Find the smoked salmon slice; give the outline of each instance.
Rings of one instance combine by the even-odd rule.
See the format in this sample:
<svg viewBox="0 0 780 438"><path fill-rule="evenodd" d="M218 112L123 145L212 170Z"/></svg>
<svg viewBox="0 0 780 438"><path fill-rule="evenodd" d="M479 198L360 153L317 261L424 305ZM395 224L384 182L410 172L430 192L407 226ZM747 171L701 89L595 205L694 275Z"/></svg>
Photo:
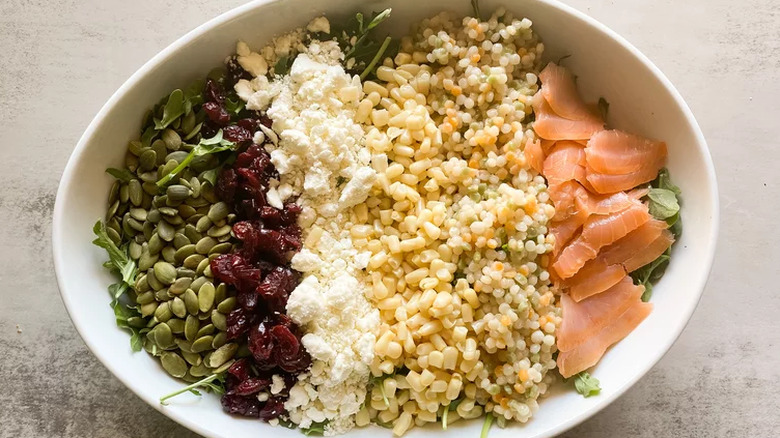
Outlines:
<svg viewBox="0 0 780 438"><path fill-rule="evenodd" d="M566 119L573 120L579 120L598 119L598 116L594 114L592 108L587 105L579 96L573 75L566 69L551 62L545 68L539 75L542 85L541 92L543 96L548 103L554 113Z"/></svg>
<svg viewBox="0 0 780 438"><path fill-rule="evenodd" d="M586 167L587 180L596 192L602 194L606 194L629 190L641 184L649 182L656 178L658 173L665 163L666 155L655 157L655 161L650 161L643 163L643 167L639 170L635 172L624 174L609 174L596 172L589 164Z"/></svg>
<svg viewBox="0 0 780 438"><path fill-rule="evenodd" d="M588 216L583 212L576 212L567 218L561 221L554 222L550 228L550 232L555 238L555 242L553 246L552 255L556 256L560 251L576 234L585 222Z"/></svg>
<svg viewBox="0 0 780 438"><path fill-rule="evenodd" d="M568 294L577 302L607 290L619 282L626 276L627 272L622 264L607 264L600 256L595 259L585 264L580 271L564 283L564 287L568 288Z"/></svg>
<svg viewBox="0 0 780 438"><path fill-rule="evenodd" d="M654 219L650 220L613 244L603 249L599 257L606 264L620 264L624 266L627 272L631 272L653 261L667 250L674 243L674 238L665 221Z"/></svg>
<svg viewBox="0 0 780 438"><path fill-rule="evenodd" d="M558 333L558 350L563 351L569 351L584 343L614 321L634 303L640 300L644 290L644 286L634 285L631 278L624 274L619 282L604 292L576 303L569 295L562 295L561 300L563 320Z"/></svg>
<svg viewBox="0 0 780 438"><path fill-rule="evenodd" d="M544 161L542 173L547 180L549 185L556 185L568 181L581 179L585 178L585 154L584 147L578 143L571 141L558 141L555 145L549 152Z"/></svg>
<svg viewBox="0 0 780 438"><path fill-rule="evenodd" d="M646 168L649 163L655 163L660 159L664 159L668 153L664 142L650 140L642 137L617 130L606 130L594 134L588 142L585 151L588 165L594 172L612 175L621 175L639 172ZM652 173L657 175L657 169Z"/></svg>
<svg viewBox="0 0 780 438"><path fill-rule="evenodd" d="M564 248L552 266L560 278L565 279L570 277L577 273L587 261L596 257L600 249L620 239L646 222L650 219L647 206L637 201L632 201L632 206L610 215L594 215L589 217L583 226L582 233Z"/></svg>
<svg viewBox="0 0 780 438"><path fill-rule="evenodd" d="M564 378L570 377L595 365L603 356L607 348L626 337L630 333L649 315L653 308L652 304L636 300L627 309L610 324L604 327L599 331L589 336L587 340L570 350L560 352L557 359L558 370ZM564 322L568 318L564 310Z"/></svg>
<svg viewBox="0 0 780 438"><path fill-rule="evenodd" d="M533 124L533 128L539 137L548 140L587 140L595 133L604 129L604 122L599 118L593 118L581 120L570 120L560 116L555 113L546 101L541 93L537 93L532 100L532 104L536 118Z"/></svg>
<svg viewBox="0 0 780 438"><path fill-rule="evenodd" d="M545 153L543 149L539 140L535 141L529 139L526 143L524 150L524 155L529 165L540 174L542 173L545 159Z"/></svg>

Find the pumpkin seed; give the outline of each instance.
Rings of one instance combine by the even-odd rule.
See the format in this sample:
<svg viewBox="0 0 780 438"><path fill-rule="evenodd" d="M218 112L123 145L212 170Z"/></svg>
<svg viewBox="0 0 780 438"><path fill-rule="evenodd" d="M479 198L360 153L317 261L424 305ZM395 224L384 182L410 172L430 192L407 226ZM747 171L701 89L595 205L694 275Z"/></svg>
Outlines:
<svg viewBox="0 0 780 438"><path fill-rule="evenodd" d="M194 128L196 121L195 115L194 111L189 111L181 120L181 127L180 125L181 132L188 133Z"/></svg>
<svg viewBox="0 0 780 438"><path fill-rule="evenodd" d="M164 286L158 279L153 267L147 270L147 281L153 290L161 290Z"/></svg>
<svg viewBox="0 0 780 438"><path fill-rule="evenodd" d="M226 372L235 362L235 360L231 359L219 367L213 370L213 373L218 374Z"/></svg>
<svg viewBox="0 0 780 438"><path fill-rule="evenodd" d="M130 226L129 221L131 219L127 213L123 215L122 222L122 232L128 236L133 236L136 234L136 230L132 227Z"/></svg>
<svg viewBox="0 0 780 438"><path fill-rule="evenodd" d="M221 301L217 307L218 312L224 315L228 314L235 309L237 302L236 297L229 297Z"/></svg>
<svg viewBox="0 0 780 438"><path fill-rule="evenodd" d="M161 253L163 257L164 260L169 263L175 263L175 255L176 249L171 246L166 246L162 251Z"/></svg>
<svg viewBox="0 0 780 438"><path fill-rule="evenodd" d="M176 184L167 187L166 193L168 197L168 200L177 201L182 201L188 198L191 194L191 190L183 185Z"/></svg>
<svg viewBox="0 0 780 438"><path fill-rule="evenodd" d="M185 219L190 217L195 214L196 214L196 210L192 207L186 204L182 204L177 207L180 216Z"/></svg>
<svg viewBox="0 0 780 438"><path fill-rule="evenodd" d="M205 199L209 203L213 204L219 202L219 200L215 193L213 186L208 182L202 183L201 192L201 197ZM207 155L216 161L216 156L212 155ZM216 167L216 163L212 166L208 169Z"/></svg>
<svg viewBox="0 0 780 438"><path fill-rule="evenodd" d="M238 349L238 345L233 343L223 345L210 354L208 360L204 360L204 362L208 367L212 368L216 368L222 365L229 360L233 358Z"/></svg>
<svg viewBox="0 0 780 438"><path fill-rule="evenodd" d="M165 285L169 285L173 283L176 279L177 274L176 269L173 265L167 262L160 261L154 264L154 272L157 278L161 283Z"/></svg>
<svg viewBox="0 0 780 438"><path fill-rule="evenodd" d="M224 202L217 202L210 207L207 215L211 221L215 223L227 217L229 210L228 205Z"/></svg>
<svg viewBox="0 0 780 438"><path fill-rule="evenodd" d="M155 208L151 209L147 215L147 221L154 223L158 223L161 219L161 214L159 210Z"/></svg>
<svg viewBox="0 0 780 438"><path fill-rule="evenodd" d="M202 326L197 333L196 337L199 338L203 336L215 334L216 328L213 324L208 324L203 326Z"/></svg>
<svg viewBox="0 0 780 438"><path fill-rule="evenodd" d="M195 353L191 353L182 351L181 354L183 357L190 365L195 366L200 365L202 362L202 358L199 354Z"/></svg>
<svg viewBox="0 0 780 438"><path fill-rule="evenodd" d="M186 319L185 324L184 332L186 340L192 341L196 339L198 331L199 331L200 323L199 319L195 316L189 314Z"/></svg>
<svg viewBox="0 0 780 438"><path fill-rule="evenodd" d="M174 227L164 220L159 222L157 228L157 232L162 240L167 242L171 242L175 235L175 231Z"/></svg>
<svg viewBox="0 0 780 438"><path fill-rule="evenodd" d="M184 293L190 286L192 282L192 279L187 277L182 277L176 279L173 284L169 288L169 293L176 295L180 295Z"/></svg>
<svg viewBox="0 0 780 438"><path fill-rule="evenodd" d="M142 246L136 242L135 241L131 241L128 246L128 251L130 256L133 260L137 260L140 256L142 251Z"/></svg>
<svg viewBox="0 0 780 438"><path fill-rule="evenodd" d="M163 249L165 245L164 241L160 238L158 234L154 233L151 237L148 242L148 250L150 254L154 255L159 254L162 249Z"/></svg>
<svg viewBox="0 0 780 438"><path fill-rule="evenodd" d="M147 338L144 342L144 349L150 354L154 356L159 356L159 355L161 351L154 343L154 342Z"/></svg>
<svg viewBox="0 0 780 438"><path fill-rule="evenodd" d="M184 223L184 219L177 215L176 216L170 217L163 217L164 220L170 224L176 226L180 225ZM177 211L178 214L178 208L176 211Z"/></svg>
<svg viewBox="0 0 780 438"><path fill-rule="evenodd" d="M120 235L117 231L112 228L106 228L106 232L108 236L116 245L120 245L122 240Z"/></svg>
<svg viewBox="0 0 780 438"><path fill-rule="evenodd" d="M125 184L121 186L119 192L119 202L123 204L128 202L129 200L129 186Z"/></svg>
<svg viewBox="0 0 780 438"><path fill-rule="evenodd" d="M141 187L141 183L137 179L133 179L128 182L129 197L129 201L135 206L140 206L143 196L143 192Z"/></svg>
<svg viewBox="0 0 780 438"><path fill-rule="evenodd" d="M198 265L205 257L199 254L192 254L184 259L183 262L183 266L189 269L197 270Z"/></svg>
<svg viewBox="0 0 780 438"><path fill-rule="evenodd" d="M143 317L147 317L155 313L157 306L158 308L158 304L155 300L151 302L140 306L140 312Z"/></svg>
<svg viewBox="0 0 780 438"><path fill-rule="evenodd" d="M210 265L207 265L203 271L203 275L210 278L213 278L213 274Z"/></svg>
<svg viewBox="0 0 780 438"><path fill-rule="evenodd" d="M210 261L208 258L204 258L198 265L196 272L199 275L201 275L209 265Z"/></svg>
<svg viewBox="0 0 780 438"><path fill-rule="evenodd" d="M134 317L136 316L128 318L127 322L131 327L138 328L143 328L146 326L147 322L146 320L140 317Z"/></svg>
<svg viewBox="0 0 780 438"><path fill-rule="evenodd" d="M178 297L174 297L170 304L171 312L179 318L183 318L187 315L187 311L186 306L183 300Z"/></svg>
<svg viewBox="0 0 780 438"><path fill-rule="evenodd" d="M145 243L142 247L142 253L138 263L138 267L141 272L147 270L156 263L158 259L158 255L155 254L153 255L149 253L148 246L147 248Z"/></svg>
<svg viewBox="0 0 780 438"><path fill-rule="evenodd" d="M184 331L185 325L185 321L181 319L176 319L172 318L165 323L168 324L171 329L172 333L177 334L182 334Z"/></svg>
<svg viewBox="0 0 780 438"><path fill-rule="evenodd" d="M226 316L214 309L211 314L211 320L213 325L219 330L223 332L227 330L226 320Z"/></svg>
<svg viewBox="0 0 780 438"><path fill-rule="evenodd" d="M208 335L197 338L193 343L192 346L192 352L199 353L210 350L212 347L211 345L213 341L213 336Z"/></svg>
<svg viewBox="0 0 780 438"><path fill-rule="evenodd" d="M194 278L198 275L193 270L182 267L178 267L180 268L177 268L177 275L180 277L186 277L195 279Z"/></svg>
<svg viewBox="0 0 780 438"><path fill-rule="evenodd" d="M193 289L187 289L183 295L183 299L186 307L188 311L191 315L197 315L199 311L199 304L197 295Z"/></svg>
<svg viewBox="0 0 780 438"><path fill-rule="evenodd" d="M169 207L165 206L159 208L159 212L164 216L167 217L173 217L177 215L178 211L176 208Z"/></svg>
<svg viewBox="0 0 780 438"><path fill-rule="evenodd" d="M153 171L151 171L147 172L139 173L138 177L142 182L147 183L155 183L158 179L157 172Z"/></svg>
<svg viewBox="0 0 780 438"><path fill-rule="evenodd" d="M187 364L183 358L177 354L172 352L165 351L161 355L161 365L168 373L174 377L179 378L184 377L188 370Z"/></svg>
<svg viewBox="0 0 780 438"><path fill-rule="evenodd" d="M216 254L224 254L228 253L232 250L233 244L229 242L223 242L216 245L209 251L208 255L210 256Z"/></svg>
<svg viewBox="0 0 780 438"><path fill-rule="evenodd" d="M210 205L209 201L199 197L200 198L195 198L191 197L185 201L187 204L195 208L197 208L206 207ZM201 192L202 190L202 185L201 187Z"/></svg>
<svg viewBox="0 0 780 438"><path fill-rule="evenodd" d="M192 383L196 383L201 380L201 378L192 376L188 371L181 379L186 382L192 384Z"/></svg>
<svg viewBox="0 0 780 438"><path fill-rule="evenodd" d="M156 139L151 145L151 149L155 151L157 155L157 160L156 162L157 166L163 165L165 162L165 157L167 154L167 150L165 142L160 139Z"/></svg>
<svg viewBox="0 0 780 438"><path fill-rule="evenodd" d="M155 151L151 149L147 149L138 157L140 169L144 171L148 171L153 169L156 166L157 156Z"/></svg>
<svg viewBox="0 0 780 438"><path fill-rule="evenodd" d="M142 204L147 210L150 206L151 208L152 197L158 193L158 189L155 182L148 182L146 181L142 183L142 188L145 194L150 196L147 199L146 195Z"/></svg>
<svg viewBox="0 0 780 438"><path fill-rule="evenodd" d="M205 365L205 363L198 364L200 365L190 367L189 371L191 375L192 375L199 378L202 377L212 374L211 370Z"/></svg>
<svg viewBox="0 0 780 438"><path fill-rule="evenodd" d="M216 287L215 298L215 303L219 304L223 302L226 298L228 289L227 288L227 284L223 283L221 283Z"/></svg>
<svg viewBox="0 0 780 438"><path fill-rule="evenodd" d="M136 303L140 305L144 305L152 302L155 300L154 293L153 291L147 291L138 295L136 299Z"/></svg>
<svg viewBox="0 0 780 438"><path fill-rule="evenodd" d="M227 333L223 331L221 331L214 335L214 339L212 342L212 348L217 349L223 346L227 343Z"/></svg>
<svg viewBox="0 0 780 438"><path fill-rule="evenodd" d="M127 169L131 172L136 172L138 169L139 164L139 160L136 156L129 153L127 153L125 157L125 165Z"/></svg>
<svg viewBox="0 0 780 438"><path fill-rule="evenodd" d="M104 220L108 221L116 214L119 208L120 204L119 200L116 200L112 203L111 203Z"/></svg>
<svg viewBox="0 0 780 438"><path fill-rule="evenodd" d="M138 156L141 154L143 147L141 142L139 141L130 141L128 145L128 151L134 155Z"/></svg>
<svg viewBox="0 0 780 438"><path fill-rule="evenodd" d="M197 199L200 195L201 185L200 180L196 177L194 177L190 179L191 188L193 193L192 196Z"/></svg>
<svg viewBox="0 0 780 438"><path fill-rule="evenodd" d="M232 227L231 226L227 224L219 227L212 227L208 230L207 235L215 238L227 235L229 235L232 229Z"/></svg>
<svg viewBox="0 0 780 438"><path fill-rule="evenodd" d="M196 249L196 245L192 244L185 244L178 249L175 253L174 259L179 263L182 263L189 257L195 253ZM189 240L186 241L189 242Z"/></svg>
<svg viewBox="0 0 780 438"><path fill-rule="evenodd" d="M148 282L147 276L145 273L138 276L134 284L134 288L136 292L140 293L144 293L152 289Z"/></svg>
<svg viewBox="0 0 780 438"><path fill-rule="evenodd" d="M158 181L168 174L174 171L178 164L175 160L167 160L167 156L164 160L166 160L164 165L158 168L156 175L156 180Z"/></svg>
<svg viewBox="0 0 780 438"><path fill-rule="evenodd" d="M209 312L214 304L215 293L216 291L212 282L205 282L201 287L198 292L198 296L199 308L201 312Z"/></svg>
<svg viewBox="0 0 780 438"><path fill-rule="evenodd" d="M164 130L161 137L165 144L168 149L174 151L178 150L182 142L181 138L177 132L169 128Z"/></svg>
<svg viewBox="0 0 780 438"><path fill-rule="evenodd" d="M184 339L178 338L177 337L174 341L175 343L182 352L190 353L194 353L192 350L192 342L189 341Z"/></svg>
<svg viewBox="0 0 780 438"><path fill-rule="evenodd" d="M147 241L155 234L155 227L153 223L149 222L145 222L143 225L143 232L144 240Z"/></svg>
<svg viewBox="0 0 780 438"><path fill-rule="evenodd" d="M166 157L166 162L168 162L172 160L178 162L176 163L180 164L185 160L188 155L188 152L182 150L178 150L168 154Z"/></svg>
<svg viewBox="0 0 780 438"><path fill-rule="evenodd" d="M208 254L211 249L217 244L217 241L211 237L207 236L199 240L196 244L196 252L200 254Z"/></svg>
<svg viewBox="0 0 780 438"><path fill-rule="evenodd" d="M174 343L174 337L170 328L165 322L161 322L161 323L157 325L147 334L147 338L151 340L159 347L165 349L171 347ZM162 307L168 307L166 306L159 306Z"/></svg>
<svg viewBox="0 0 780 438"><path fill-rule="evenodd" d="M186 237L191 241L189 242L195 242L199 241L202 237L202 235L196 230L195 226L191 224L187 224L184 229L184 233Z"/></svg>
<svg viewBox="0 0 780 438"><path fill-rule="evenodd" d="M196 225L196 230L201 233L203 233L210 229L212 225L212 222L208 216L204 216L199 219Z"/></svg>
<svg viewBox="0 0 780 438"><path fill-rule="evenodd" d="M169 320L173 315L170 308L170 305L166 303L160 303L160 304L155 311L154 316L157 320L163 323Z"/></svg>

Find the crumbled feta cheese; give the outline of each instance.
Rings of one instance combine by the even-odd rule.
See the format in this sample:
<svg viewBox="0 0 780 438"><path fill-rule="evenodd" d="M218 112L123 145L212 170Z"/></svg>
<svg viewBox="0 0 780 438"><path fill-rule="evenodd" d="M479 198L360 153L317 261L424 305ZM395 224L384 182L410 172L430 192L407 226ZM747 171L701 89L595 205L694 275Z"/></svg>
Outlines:
<svg viewBox="0 0 780 438"><path fill-rule="evenodd" d="M276 374L272 376L272 383L270 387L270 392L273 394L278 394L283 390L285 386L285 383L284 378Z"/></svg>
<svg viewBox="0 0 780 438"><path fill-rule="evenodd" d="M328 19L323 16L315 18L307 25L307 30L312 33L322 32L328 34L330 33L330 24Z"/></svg>
<svg viewBox="0 0 780 438"><path fill-rule="evenodd" d="M238 61L241 67L254 76L264 76L268 71L268 65L266 61L260 54L253 52L246 56L238 56Z"/></svg>

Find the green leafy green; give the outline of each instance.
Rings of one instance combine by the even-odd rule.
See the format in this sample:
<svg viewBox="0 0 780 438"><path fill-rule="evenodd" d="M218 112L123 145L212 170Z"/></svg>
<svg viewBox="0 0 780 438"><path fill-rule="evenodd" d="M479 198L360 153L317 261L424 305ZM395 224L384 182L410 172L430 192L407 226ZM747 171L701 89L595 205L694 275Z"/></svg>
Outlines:
<svg viewBox="0 0 780 438"><path fill-rule="evenodd" d="M451 402L443 408L443 411L441 416L442 428L443 430L447 430L448 422L448 412L457 410L458 405L465 399L461 397Z"/></svg>
<svg viewBox="0 0 780 438"><path fill-rule="evenodd" d="M203 92L205 84L205 81L199 79L192 82L190 86L184 91L185 110L185 114L188 114L193 107L203 104Z"/></svg>
<svg viewBox="0 0 780 438"><path fill-rule="evenodd" d="M385 379L394 375L395 374L385 374L378 377L371 377L370 382L371 386L378 386L381 394L383 398L384 404L388 407L390 407L390 403L385 391L384 384Z"/></svg>
<svg viewBox="0 0 780 438"><path fill-rule="evenodd" d="M225 108L229 113L237 115L244 109L245 103L238 97L235 101L228 97L225 101Z"/></svg>
<svg viewBox="0 0 780 438"><path fill-rule="evenodd" d="M140 351L143 343L139 330L129 325L128 320L133 317L141 317L139 312L123 303L120 299L135 281L138 271L135 263L128 255L127 246L120 248L111 240L107 233L105 224L99 220L93 227L93 232L96 236L92 243L102 248L108 253L109 260L103 265L121 277L120 281L109 286L108 290L112 298L110 305L114 311L117 326L131 332L131 347L133 351Z"/></svg>
<svg viewBox="0 0 780 438"><path fill-rule="evenodd" d="M173 180L178 174L188 167L192 160L197 157L216 153L232 149L236 146L233 142L223 139L223 134L221 129L212 138L206 139L202 139L197 146L196 144L182 162L168 174L163 176L157 183L157 187L163 187Z"/></svg>
<svg viewBox="0 0 780 438"><path fill-rule="evenodd" d="M480 438L487 438L487 436L494 419L494 417L492 413L487 413L486 416L485 421L481 430Z"/></svg>
<svg viewBox="0 0 780 438"><path fill-rule="evenodd" d="M123 169L109 168L106 169L106 173L123 182L128 182L135 177L127 168Z"/></svg>
<svg viewBox="0 0 780 438"><path fill-rule="evenodd" d="M279 421L279 425L286 428L294 430L295 429L297 429L297 425L288 419L282 418L280 416Z"/></svg>
<svg viewBox="0 0 780 438"><path fill-rule="evenodd" d="M642 296L642 301L646 302L650 299L652 294L653 284L659 280L663 275L670 259L670 249L667 249L667 251L652 262L634 271L630 274L633 279L635 284L641 285L645 287L645 291Z"/></svg>
<svg viewBox="0 0 780 438"><path fill-rule="evenodd" d="M607 100L602 97L600 97L598 101L598 109L601 116L603 120L606 120L607 118L609 108L609 104Z"/></svg>
<svg viewBox="0 0 780 438"><path fill-rule="evenodd" d="M481 16L479 6L479 0L471 0L471 4L473 11L475 19L476 18L481 21Z"/></svg>
<svg viewBox="0 0 780 438"><path fill-rule="evenodd" d="M599 380L591 376L586 371L582 371L574 377L574 386L578 393L582 394L585 398L599 394L601 389L599 385L600 384Z"/></svg>
<svg viewBox="0 0 780 438"><path fill-rule="evenodd" d="M365 79L373 74L376 67L384 56L392 56L397 49L397 43L390 37L384 38L381 43L373 38L373 30L390 16L391 7L379 12L373 12L368 22L360 11L340 29L334 29L333 33L345 54L344 64L348 66L348 70L352 73L360 75L361 79Z"/></svg>
<svg viewBox="0 0 780 438"><path fill-rule="evenodd" d="M153 128L155 127L150 126L142 133L141 139L142 147L149 147L154 139L159 133Z"/></svg>
<svg viewBox="0 0 780 438"><path fill-rule="evenodd" d="M288 74L291 68L292 64L294 60L294 56L283 56L278 59L273 68L275 75L284 75Z"/></svg>
<svg viewBox="0 0 780 438"><path fill-rule="evenodd" d="M218 374L213 374L197 382L191 384L181 389L164 396L159 399L160 404L165 405L167 400L184 393L189 392L197 396L202 395L196 388L206 388L218 394L224 394L225 373L220 373Z"/></svg>
<svg viewBox="0 0 780 438"><path fill-rule="evenodd" d="M184 94L181 89L175 89L170 95L163 109L162 120L156 119L154 121L156 130L160 130L164 129L185 113L185 109L184 102L185 104Z"/></svg>
<svg viewBox="0 0 780 438"><path fill-rule="evenodd" d="M665 220L674 216L679 212L680 208L676 194L671 190L660 188L651 188L646 196L650 199L649 208L650 212L656 219Z"/></svg>
<svg viewBox="0 0 780 438"><path fill-rule="evenodd" d="M307 436L320 436L324 435L324 430L328 422L327 420L323 422L313 422L310 427L306 428L301 428L302 433Z"/></svg>

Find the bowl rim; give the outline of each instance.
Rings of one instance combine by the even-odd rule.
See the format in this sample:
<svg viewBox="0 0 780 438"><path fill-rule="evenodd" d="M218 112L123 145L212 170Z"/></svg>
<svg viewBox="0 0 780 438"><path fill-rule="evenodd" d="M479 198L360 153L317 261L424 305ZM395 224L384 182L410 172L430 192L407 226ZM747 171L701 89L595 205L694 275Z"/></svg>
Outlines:
<svg viewBox="0 0 780 438"><path fill-rule="evenodd" d="M177 423L203 436L218 437L177 411L164 409L156 400L142 394L114 365L106 353L96 348L86 335L88 329L73 316L71 309L75 304L63 286L65 250L59 243L64 232L61 219L64 214L64 199L70 190L77 162L81 160L86 148L97 128L111 108L127 94L147 74L193 40L219 26L253 9L283 0L253 0L223 13L196 27L174 41L146 62L127 79L112 95L90 122L70 156L62 174L56 197L52 221L52 251L55 273L61 298L77 331L94 356L119 380L139 398ZM565 432L593 416L619 398L665 356L686 327L702 296L713 265L720 222L718 189L714 166L709 149L701 129L689 107L673 84L651 60L623 37L601 22L581 11L558 0L531 0L546 5L583 22L594 30L604 34L627 50L635 57L659 80L681 110L687 122L693 129L696 145L704 160L712 212L709 246L704 261L706 268L701 276L694 281L698 295L684 312L685 317L675 322L674 335L667 338L653 358L642 366L639 371L623 385L610 393L601 397L596 404L579 414L550 428L543 436L550 437Z"/></svg>

